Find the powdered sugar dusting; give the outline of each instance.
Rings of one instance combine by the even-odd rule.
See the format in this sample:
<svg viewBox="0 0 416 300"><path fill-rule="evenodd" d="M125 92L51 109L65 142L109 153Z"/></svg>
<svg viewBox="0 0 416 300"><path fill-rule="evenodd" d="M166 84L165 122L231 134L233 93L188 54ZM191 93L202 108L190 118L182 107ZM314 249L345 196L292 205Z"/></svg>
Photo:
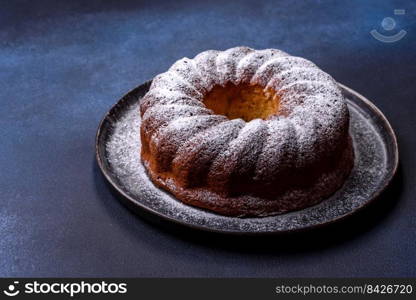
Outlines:
<svg viewBox="0 0 416 300"><path fill-rule="evenodd" d="M175 120L189 116L188 110L177 110L167 118L166 114L171 114L170 110L158 109L148 110L155 105L185 104L190 106L201 106L204 91L208 91L215 85L224 85L229 82L238 83L248 83L262 86L266 89L271 88L281 93L281 109L285 112L287 121L292 123L297 133L289 141L292 145L281 150L303 153L306 155L298 155L282 154L282 156L290 157L297 160L296 165L305 165L319 159L319 152L312 153L315 149L311 145L316 141L329 147L328 152L342 137L348 127L348 111L342 95L336 83L331 76L321 70L314 64L306 59L292 56L282 51L275 49L256 50L246 47L237 47L222 51L209 50L203 52L192 59L184 58L178 61L166 72L157 76L153 82L142 106L142 114L146 111L145 119L154 114L159 117L151 118L152 122L158 122L159 118L171 120L162 124L167 125ZM255 168L258 158L253 156L249 163ZM267 120L266 127L275 126L275 121ZM211 138L222 133L217 130ZM255 153L260 154L256 149Z"/></svg>
<svg viewBox="0 0 416 300"><path fill-rule="evenodd" d="M105 156L109 163L112 177L124 191L139 203L165 216L187 224L213 230L232 232L246 232L250 233L269 232L275 232L299 229L330 221L349 213L367 202L380 187L389 175L387 164L388 155L383 134L375 116L370 117L355 104L350 105L351 120L350 127L350 132L353 139L356 156L354 169L342 189L328 199L315 206L299 211L271 217L257 218L234 218L222 216L183 204L167 193L155 187L148 177L140 159L140 127L141 121L138 111L138 102L129 107L124 107L122 115L114 120L113 127L106 139L107 141Z"/></svg>
<svg viewBox="0 0 416 300"><path fill-rule="evenodd" d="M174 63L168 71L155 77L140 109L143 120L141 128L145 165L152 179L160 186L167 189L183 201L232 215L271 215L310 206L336 191L342 184L352 168L353 154L348 132L349 116L344 99L336 83L331 77L308 60L295 57L276 49L255 50L247 47L236 47L223 51L208 50L198 55L193 59L183 58ZM225 86L230 83L255 86L266 94L272 92L278 112L264 120L256 119L247 123L242 119L223 120L219 122L199 124L196 118L188 117L215 115L213 111L203 106L204 96L215 86ZM274 130L274 126L281 129L280 122L290 126L291 134ZM186 127L169 125L187 117ZM284 138L284 142L275 143L267 137L271 132L276 140ZM268 147L267 142L272 143L277 149ZM180 130L187 130L189 134L181 134ZM265 157L275 164L265 163ZM269 174L266 180L261 174Z"/></svg>

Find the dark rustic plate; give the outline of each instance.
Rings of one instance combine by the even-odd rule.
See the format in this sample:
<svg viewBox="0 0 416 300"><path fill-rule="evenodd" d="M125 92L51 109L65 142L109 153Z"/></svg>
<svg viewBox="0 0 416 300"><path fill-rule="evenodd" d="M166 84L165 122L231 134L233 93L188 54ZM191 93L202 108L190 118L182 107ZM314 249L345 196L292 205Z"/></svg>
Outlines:
<svg viewBox="0 0 416 300"><path fill-rule="evenodd" d="M197 229L208 231L235 234L254 235L300 231L335 222L353 214L371 202L385 189L392 179L398 166L398 149L395 135L386 118L369 100L344 85L340 85L347 100L351 117L350 128L355 150L355 165L348 179L342 188L329 198L314 206L301 210L275 216L256 218L242 218L226 217L181 203L170 194L154 186L147 176L140 161L140 144L139 133L140 121L138 106L140 99L148 90L151 82L146 82L128 93L116 103L104 117L99 126L96 138L96 157L100 168L105 177L120 195L120 199L133 210L151 213L155 218L159 218Z"/></svg>

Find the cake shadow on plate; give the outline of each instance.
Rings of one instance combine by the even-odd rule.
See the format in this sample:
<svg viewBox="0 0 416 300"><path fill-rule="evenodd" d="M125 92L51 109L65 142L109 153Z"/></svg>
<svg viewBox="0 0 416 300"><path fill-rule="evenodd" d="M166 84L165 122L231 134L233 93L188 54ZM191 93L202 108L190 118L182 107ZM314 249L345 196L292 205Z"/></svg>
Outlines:
<svg viewBox="0 0 416 300"><path fill-rule="evenodd" d="M158 230L158 234L172 236L184 242L210 248L217 248L232 252L247 253L281 254L286 253L291 254L320 251L325 248L333 247L347 242L373 230L378 224L387 218L391 217L401 193L403 181L400 163L396 174L391 183L378 198L360 211L340 221L325 224L325 225L293 232L275 233L255 236L239 235L232 235L221 233L216 233L194 229L159 218L142 209L134 209L122 195L108 182L103 183L103 176L94 162L94 179L97 193L102 200L104 206L112 217L130 234L141 240L142 236L138 234L138 226L132 226L132 219L141 226L148 226ZM122 202L133 213L126 215ZM139 214L143 218L137 218L135 214Z"/></svg>

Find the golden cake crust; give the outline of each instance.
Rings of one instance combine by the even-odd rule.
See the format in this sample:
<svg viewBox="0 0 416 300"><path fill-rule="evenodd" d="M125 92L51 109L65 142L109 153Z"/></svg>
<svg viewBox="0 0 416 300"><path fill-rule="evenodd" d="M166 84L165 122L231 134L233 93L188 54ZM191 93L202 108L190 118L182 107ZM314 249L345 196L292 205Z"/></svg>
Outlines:
<svg viewBox="0 0 416 300"><path fill-rule="evenodd" d="M142 161L152 181L160 187L170 192L178 199L188 204L214 211L221 214L235 216L265 216L303 208L317 203L332 194L343 184L353 165L353 147L348 133L349 115L345 101L335 81L311 62L275 49L256 50L245 47L237 47L222 51L208 50L191 59L185 58L178 61L166 72L155 77L149 91L140 102L141 123Z"/></svg>

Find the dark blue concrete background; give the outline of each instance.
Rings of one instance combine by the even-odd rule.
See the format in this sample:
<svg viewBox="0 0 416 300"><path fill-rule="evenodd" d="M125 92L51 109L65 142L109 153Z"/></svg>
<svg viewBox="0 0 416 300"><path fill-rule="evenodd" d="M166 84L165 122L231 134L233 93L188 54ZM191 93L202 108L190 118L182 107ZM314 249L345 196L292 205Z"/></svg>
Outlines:
<svg viewBox="0 0 416 300"><path fill-rule="evenodd" d="M83 1L5 1L0 3L0 276L247 276L416 276L415 130L416 94L416 3L411 1L246 1L199 2ZM393 187L372 207L359 216L343 224L309 234L263 239L236 239L164 229L132 214L111 194L94 161L94 136L101 117L119 97L132 88L166 69L176 60L184 56L191 57L206 49L224 49L243 44L256 48L275 47L312 60L339 81L367 96L385 113L397 133L400 146L401 166ZM368 32L373 28L389 35L380 26L381 20L389 15L398 22L394 33L403 28L408 32L404 39L392 44L384 44L372 38ZM393 16L394 8L406 9L406 16Z"/></svg>

